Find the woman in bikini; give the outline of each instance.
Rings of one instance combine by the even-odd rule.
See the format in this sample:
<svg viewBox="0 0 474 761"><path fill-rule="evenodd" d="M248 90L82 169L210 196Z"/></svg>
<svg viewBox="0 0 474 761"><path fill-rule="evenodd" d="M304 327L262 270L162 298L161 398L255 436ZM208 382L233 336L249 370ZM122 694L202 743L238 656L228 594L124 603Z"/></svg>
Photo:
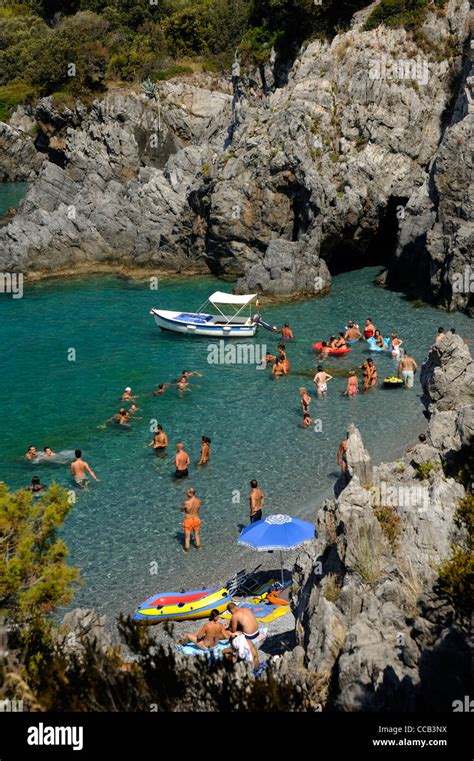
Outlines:
<svg viewBox="0 0 474 761"><path fill-rule="evenodd" d="M344 394L350 397L354 397L358 395L358 378L354 370L350 370L346 388Z"/></svg>
<svg viewBox="0 0 474 761"><path fill-rule="evenodd" d="M383 349L385 348L384 338L379 330L375 330L374 336L376 346Z"/></svg>

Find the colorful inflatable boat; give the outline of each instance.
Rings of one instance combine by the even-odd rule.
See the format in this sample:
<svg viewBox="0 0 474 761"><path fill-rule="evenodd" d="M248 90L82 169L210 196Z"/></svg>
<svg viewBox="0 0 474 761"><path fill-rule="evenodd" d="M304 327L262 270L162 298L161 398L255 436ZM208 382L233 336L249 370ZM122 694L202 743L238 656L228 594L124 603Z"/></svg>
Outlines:
<svg viewBox="0 0 474 761"><path fill-rule="evenodd" d="M231 600L231 595L226 588L217 589L194 590L187 592L164 592L150 598L138 606L132 616L135 621L145 623L156 623L167 620L194 619L207 618L211 610L216 609L221 613L225 610L227 605Z"/></svg>
<svg viewBox="0 0 474 761"><path fill-rule="evenodd" d="M328 353L331 355L336 356L348 353L352 350L346 346L336 349L330 349ZM322 347L322 341L312 344L312 348L317 349L315 350L321 351Z"/></svg>

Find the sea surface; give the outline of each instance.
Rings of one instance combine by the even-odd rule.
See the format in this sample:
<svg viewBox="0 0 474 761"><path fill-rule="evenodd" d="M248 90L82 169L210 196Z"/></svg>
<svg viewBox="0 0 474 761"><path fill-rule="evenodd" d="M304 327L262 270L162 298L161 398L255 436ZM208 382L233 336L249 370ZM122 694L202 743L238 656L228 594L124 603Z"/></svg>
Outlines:
<svg viewBox="0 0 474 761"><path fill-rule="evenodd" d="M286 513L314 518L320 499L331 493L337 475L336 450L350 421L360 427L365 443L376 462L394 458L427 426L419 400L420 389L390 391L381 388L352 400L343 396L345 380L331 380L327 398L318 402L311 379L297 373L317 366L311 343L343 328L350 317L361 323L369 315L386 335L395 327L421 366L440 324L455 328L464 338L473 339L472 323L465 315L442 313L430 307L417 308L399 294L374 287L375 267L336 276L329 296L276 306L261 302L262 317L278 327L289 321L298 340L286 345L294 371L279 382L253 364L209 364L210 341L161 332L148 312L153 306L191 310L199 308L213 290L232 288L211 278L179 278L159 280L157 290L151 289L149 279L131 280L109 277L47 281L26 286L22 300L0 295L3 419L0 447L0 477L13 489L24 488L35 474L46 484L55 481L71 489L68 463L28 463L23 457L29 445L52 447L56 453L79 447L100 480L79 494L62 532L70 550L70 562L79 567L84 582L75 595L74 605L93 606L113 619L121 611L128 612L153 592L218 584L240 568L256 566L262 557L236 545L240 524L247 524L249 481L256 477L266 495L265 513ZM186 486L194 486L202 500L202 551L182 551L181 507ZM140 418L126 431L103 423L119 409L121 393L128 384L139 397ZM321 422L322 431L301 429L298 388L305 384L312 394L311 414ZM173 452L177 442L184 442L192 461L189 480L177 483L173 475ZM160 459L146 446L158 421L169 435L169 454ZM158 383L172 383L184 368L204 375L192 378L188 393L170 385L162 397L150 395ZM328 364L348 369L369 356L363 343L345 357L330 360ZM212 438L211 463L197 468L202 433ZM263 330L249 343L275 351L279 338ZM396 363L388 356L378 355L379 378L393 374Z"/></svg>
<svg viewBox="0 0 474 761"><path fill-rule="evenodd" d="M30 183L24 182L19 183L0 183L0 215L6 213L9 209L16 208L28 190Z"/></svg>

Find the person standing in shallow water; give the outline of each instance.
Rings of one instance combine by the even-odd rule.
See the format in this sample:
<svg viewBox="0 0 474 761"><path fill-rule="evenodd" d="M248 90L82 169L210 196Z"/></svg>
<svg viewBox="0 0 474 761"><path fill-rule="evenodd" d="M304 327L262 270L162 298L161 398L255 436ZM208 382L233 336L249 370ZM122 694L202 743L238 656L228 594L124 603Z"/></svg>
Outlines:
<svg viewBox="0 0 474 761"><path fill-rule="evenodd" d="M375 363L372 358L369 358L363 362L359 369L363 369L363 392L366 393L371 389L376 386L378 377L377 370Z"/></svg>
<svg viewBox="0 0 474 761"><path fill-rule="evenodd" d="M257 480L253 479L250 483L251 489L249 498L250 506L250 524L262 519L262 512L265 498L263 493L259 487Z"/></svg>
<svg viewBox="0 0 474 761"><path fill-rule="evenodd" d="M188 552L190 548L191 533L194 532L194 538L196 549L201 549L201 544L199 530L201 522L199 515L201 504L201 500L196 497L195 488L189 488L186 492L187 499L184 502L181 511L185 513L183 520L183 526L185 534L184 545L184 551Z"/></svg>
<svg viewBox="0 0 474 761"><path fill-rule="evenodd" d="M87 463L82 458L82 452L78 448L75 452L76 460L70 464L71 474L76 484L82 487L86 486L88 479L87 473L89 473L95 481L100 481Z"/></svg>
<svg viewBox="0 0 474 761"><path fill-rule="evenodd" d="M414 384L414 375L417 369L417 364L415 360L406 353L401 360L399 364L397 374L399 378L401 374L401 376L407 388L412 388Z"/></svg>
<svg viewBox="0 0 474 761"><path fill-rule="evenodd" d="M189 476L188 467L190 463L190 458L188 453L184 449L184 444L179 442L176 446L177 453L175 457L175 477L179 479Z"/></svg>
<svg viewBox="0 0 474 761"><path fill-rule="evenodd" d="M210 445L212 440L208 437L203 435L201 438L201 454L200 459L197 464L199 465L203 465L209 462L211 450Z"/></svg>
<svg viewBox="0 0 474 761"><path fill-rule="evenodd" d="M346 439L341 441L337 452L337 462L340 467L341 473L345 477L347 473L347 457L348 433Z"/></svg>

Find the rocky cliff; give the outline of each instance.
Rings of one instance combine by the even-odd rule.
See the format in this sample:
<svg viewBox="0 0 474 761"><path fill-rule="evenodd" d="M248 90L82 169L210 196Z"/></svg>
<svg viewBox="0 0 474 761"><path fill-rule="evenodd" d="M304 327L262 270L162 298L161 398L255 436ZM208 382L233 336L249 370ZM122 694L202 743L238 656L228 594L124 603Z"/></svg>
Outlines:
<svg viewBox="0 0 474 761"><path fill-rule="evenodd" d="M400 266L416 281L424 294L451 308L468 308L467 295L450 300L442 282L470 260L471 197L465 186L471 164L453 156L456 144L466 153L470 121L464 98L470 79L457 83L453 76L468 64L463 49L468 32L469 0L449 0L445 9L430 13L417 35L383 27L363 32L367 11L355 15L351 28L329 40L316 40L303 47L284 77L281 62L271 61L258 73L241 72L236 61L230 81L202 78L160 84L158 100L131 92L111 94L88 109L81 106L58 113L48 99L41 101L33 114L19 112L10 126L2 125L0 135L7 157L3 167L3 179L37 178L13 222L0 233L0 268L38 273L125 266L177 271L208 271L238 281L238 290L257 289L270 293L322 293L330 287L330 272L370 263L386 264L394 283ZM431 195L422 209L418 199ZM451 102L459 90L456 107Z"/></svg>
<svg viewBox="0 0 474 761"><path fill-rule="evenodd" d="M463 696L469 683L472 646L466 628L459 622L451 605L439 596L437 585L439 565L450 556L452 542L462 543L465 537L453 518L458 502L466 495L462 483L445 473L462 449L472 452L474 416L474 365L462 338L449 335L432 349L421 373L425 404L430 412L426 443L419 443L396 462L373 466L357 429L348 429L348 483L335 501L325 501L317 514L317 539L300 553L294 569L296 630L299 645L284 667L285 671L299 661L300 680L306 675L319 685L316 694L325 706L344 711L451 710L452 701Z"/></svg>

